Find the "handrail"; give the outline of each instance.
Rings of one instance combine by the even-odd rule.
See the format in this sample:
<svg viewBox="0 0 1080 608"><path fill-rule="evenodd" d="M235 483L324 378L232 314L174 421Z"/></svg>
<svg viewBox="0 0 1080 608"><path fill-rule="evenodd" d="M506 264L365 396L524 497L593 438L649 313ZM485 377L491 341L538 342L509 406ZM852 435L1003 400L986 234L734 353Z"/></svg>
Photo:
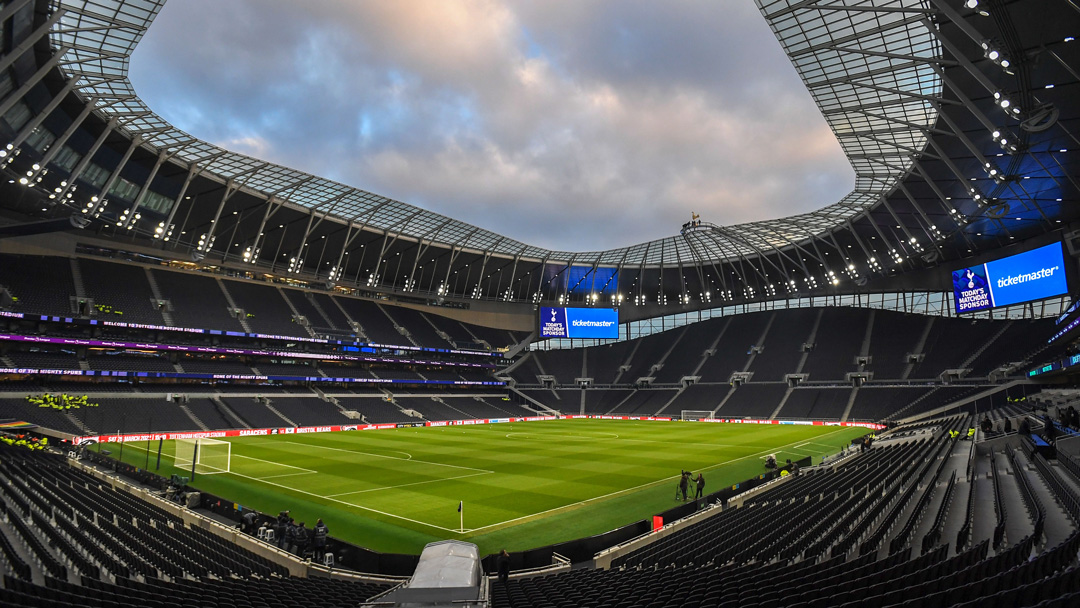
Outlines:
<svg viewBox="0 0 1080 608"><path fill-rule="evenodd" d="M1021 495L1029 511L1035 515L1034 529L1032 536L1037 542L1041 537L1044 530L1046 511L1040 500L1030 485L1030 481L1021 469L1014 452L1010 450L1008 453L1008 457L1013 467L1016 479L1021 491Z"/></svg>
<svg viewBox="0 0 1080 608"><path fill-rule="evenodd" d="M996 465L995 452L991 449L990 454L991 468L994 497L994 506L997 517L997 522L994 530L993 541L993 546L995 550L1000 547L1004 537L1005 527L1007 519L1007 511L1004 503L998 471Z"/></svg>

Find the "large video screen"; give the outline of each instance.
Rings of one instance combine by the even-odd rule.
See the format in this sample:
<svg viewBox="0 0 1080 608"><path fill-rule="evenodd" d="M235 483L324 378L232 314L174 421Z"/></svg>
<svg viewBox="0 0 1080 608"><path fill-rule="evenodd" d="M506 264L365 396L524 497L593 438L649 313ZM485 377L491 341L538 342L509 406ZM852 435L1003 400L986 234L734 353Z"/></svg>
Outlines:
<svg viewBox="0 0 1080 608"><path fill-rule="evenodd" d="M952 271L955 309L958 314L1044 299L1069 293L1062 243L1049 245L980 265Z"/></svg>
<svg viewBox="0 0 1080 608"><path fill-rule="evenodd" d="M618 339L619 335L619 329L618 310L607 308L568 308L540 307L540 337L546 338Z"/></svg>

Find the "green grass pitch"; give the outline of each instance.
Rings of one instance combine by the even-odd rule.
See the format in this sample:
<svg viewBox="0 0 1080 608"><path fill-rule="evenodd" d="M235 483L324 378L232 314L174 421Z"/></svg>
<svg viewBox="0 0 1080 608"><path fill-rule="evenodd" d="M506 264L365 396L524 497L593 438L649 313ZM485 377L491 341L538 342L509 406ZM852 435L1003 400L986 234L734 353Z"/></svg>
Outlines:
<svg viewBox="0 0 1080 608"><path fill-rule="evenodd" d="M269 514L288 508L294 517L310 526L321 516L334 536L381 552L418 553L426 543L449 538L478 543L482 555L504 549L518 551L597 534L654 515L680 503L673 498L680 469L705 472L707 493L763 473L764 456L774 452L780 460L833 455L867 430L855 427L590 420L557 420L519 423L233 438L231 473L198 475L192 486ZM122 460L141 467L146 463L146 443L126 443ZM173 442L165 442L160 475L190 474L172 467ZM458 503L464 501L464 532L460 530ZM151 444L150 470L155 468L157 443ZM117 457L120 447L116 444L106 446Z"/></svg>

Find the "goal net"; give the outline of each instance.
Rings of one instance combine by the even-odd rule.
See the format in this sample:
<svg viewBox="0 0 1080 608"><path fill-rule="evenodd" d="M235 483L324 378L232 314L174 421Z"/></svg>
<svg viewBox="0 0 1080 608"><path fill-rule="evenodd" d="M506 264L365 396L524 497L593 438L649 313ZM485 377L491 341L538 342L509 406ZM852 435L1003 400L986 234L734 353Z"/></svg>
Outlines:
<svg viewBox="0 0 1080 608"><path fill-rule="evenodd" d="M681 420L699 420L712 417L713 412L710 410L682 410L681 415Z"/></svg>
<svg viewBox="0 0 1080 608"><path fill-rule="evenodd" d="M174 461L177 468L190 470L194 464L195 474L208 474L225 473L230 471L231 457L231 442L207 438L199 439L175 439L175 452Z"/></svg>

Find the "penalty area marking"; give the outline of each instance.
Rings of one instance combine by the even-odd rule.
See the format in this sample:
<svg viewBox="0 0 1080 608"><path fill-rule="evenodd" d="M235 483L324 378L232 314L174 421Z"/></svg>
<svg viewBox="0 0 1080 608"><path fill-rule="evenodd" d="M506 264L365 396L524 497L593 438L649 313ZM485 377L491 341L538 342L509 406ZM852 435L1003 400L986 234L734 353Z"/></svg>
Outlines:
<svg viewBox="0 0 1080 608"><path fill-rule="evenodd" d="M240 454L233 454L233 456L246 459L253 460L291 469L295 469L303 473L318 473L318 471L296 466L258 458Z"/></svg>
<svg viewBox="0 0 1080 608"><path fill-rule="evenodd" d="M259 478L244 475L230 471L229 474L274 486L290 491L303 494L370 512L379 514L384 516L409 522L455 534L461 534L460 530L448 528L434 524L413 519L364 506L359 505L335 498L329 497L300 489Z"/></svg>
<svg viewBox="0 0 1080 608"><path fill-rule="evenodd" d="M245 443L245 445L260 446L271 446L280 445L281 442L269 441L267 442L253 443L255 442ZM406 458L400 460L410 460L414 457L410 453L397 450L387 450L385 451L405 455ZM288 441L283 441L287 443L315 447L327 447L313 444L308 444L300 442ZM371 454L364 452L354 452L357 453L362 453L371 455L380 456L379 454ZM389 458L395 458L390 456L383 456ZM330 449L342 449L340 448L327 448ZM351 452L353 450L342 450Z"/></svg>

